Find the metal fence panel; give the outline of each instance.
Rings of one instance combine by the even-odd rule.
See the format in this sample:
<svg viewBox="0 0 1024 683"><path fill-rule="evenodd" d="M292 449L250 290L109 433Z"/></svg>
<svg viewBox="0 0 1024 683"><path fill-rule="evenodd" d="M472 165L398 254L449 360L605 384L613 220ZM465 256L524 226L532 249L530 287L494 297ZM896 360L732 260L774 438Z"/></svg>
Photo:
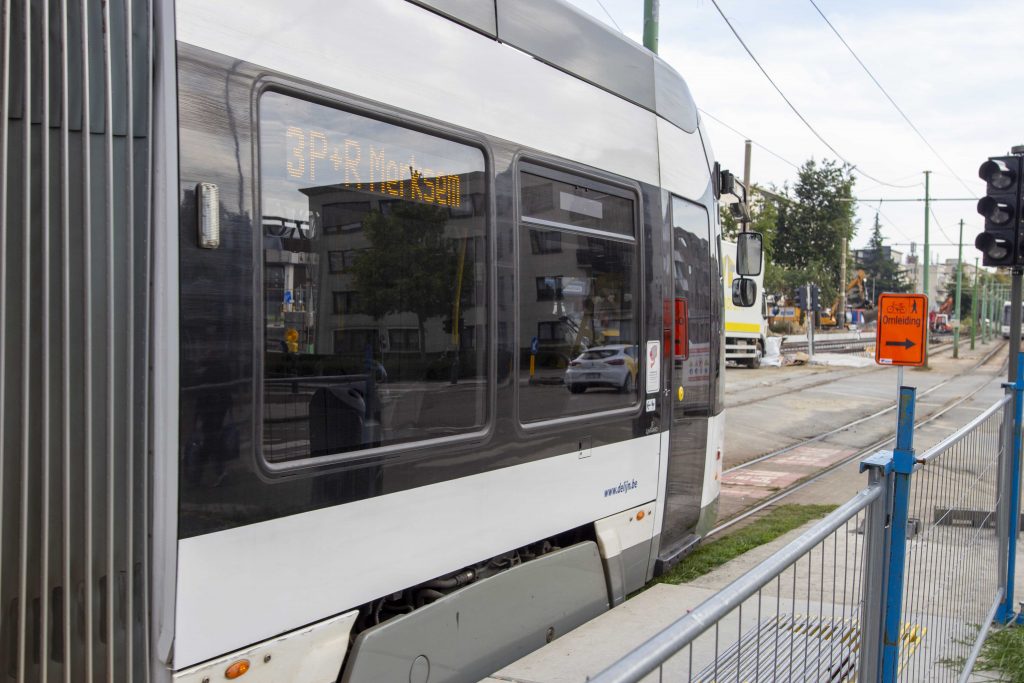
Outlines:
<svg viewBox="0 0 1024 683"><path fill-rule="evenodd" d="M859 640L856 636L862 602L867 508L885 497L882 483L870 486L750 571L591 680L602 683L638 681L656 669L665 680L719 681L728 680L773 681L784 674L791 681L856 680ZM793 665L783 670L779 662Z"/></svg>
<svg viewBox="0 0 1024 683"><path fill-rule="evenodd" d="M904 630L902 647L916 651L899 671L899 681L957 681L973 645L988 630L982 627L1000 591L998 513L1002 503L1000 467L1004 461L1006 440L1004 430L1009 402L1005 400L995 404L949 438L919 456L920 463L912 476L905 567L904 598L901 619Z"/></svg>

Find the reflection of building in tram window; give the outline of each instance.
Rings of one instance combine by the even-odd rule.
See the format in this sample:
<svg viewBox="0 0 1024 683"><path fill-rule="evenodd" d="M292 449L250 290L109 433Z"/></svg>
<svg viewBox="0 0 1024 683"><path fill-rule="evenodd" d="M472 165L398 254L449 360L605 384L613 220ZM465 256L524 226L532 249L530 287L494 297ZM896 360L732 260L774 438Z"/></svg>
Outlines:
<svg viewBox="0 0 1024 683"><path fill-rule="evenodd" d="M539 170L537 174L521 172L522 188L521 244L531 246L519 252L520 305L519 369L529 380L520 384L520 415L525 422L618 408L633 404L635 374L611 364L605 377L598 377L604 370L592 368L587 372L577 369L599 361L585 357L589 351L618 344L616 362L626 363L624 349L632 349L639 339L632 293L636 285L635 200L632 192L553 171ZM584 393L589 384L629 389L622 394L603 392ZM530 348L534 333L539 343L535 354ZM575 388L566 393L564 384L571 380Z"/></svg>
<svg viewBox="0 0 1024 683"><path fill-rule="evenodd" d="M324 233L333 234L349 231L359 231L362 227L362 219L372 209L369 201L356 201L352 202L339 202L323 204L321 208Z"/></svg>
<svg viewBox="0 0 1024 683"><path fill-rule="evenodd" d="M456 435L478 428L485 419L486 382L477 381L442 401L426 397L461 380L487 378L487 208L484 158L479 149L269 91L262 96L261 154L263 203L286 215L319 216L324 228L316 234L291 232L264 246L264 267L277 273L265 283L267 300L265 369L268 380L302 378L297 384L267 384L263 397L274 408L265 414L264 447L277 462L323 456L427 438ZM332 412L356 412L359 405L375 412L350 420L339 413L340 423L360 425L365 434L318 440L315 449L310 442L312 412L329 423ZM274 341L283 338L284 325L300 335L285 359ZM275 313L269 303L291 291L295 300ZM382 393L373 386L383 376L394 390ZM451 320L459 320L458 330L451 330ZM439 415L434 406L446 407Z"/></svg>
<svg viewBox="0 0 1024 683"><path fill-rule="evenodd" d="M533 254L551 254L561 252L561 233L557 231L530 231L530 238L531 250Z"/></svg>

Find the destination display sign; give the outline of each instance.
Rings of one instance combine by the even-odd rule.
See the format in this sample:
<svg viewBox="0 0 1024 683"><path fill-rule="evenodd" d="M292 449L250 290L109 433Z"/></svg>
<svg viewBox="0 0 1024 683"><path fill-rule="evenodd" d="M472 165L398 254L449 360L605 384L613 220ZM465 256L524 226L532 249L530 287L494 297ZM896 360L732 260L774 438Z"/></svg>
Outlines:
<svg viewBox="0 0 1024 683"><path fill-rule="evenodd" d="M313 184L320 182L340 182L344 186L397 198L446 206L459 207L461 203L460 176L421 166L417 161L415 152L403 150L397 152L385 144L371 140L354 139L329 130L314 130L290 125L285 132L288 152L284 163L289 176Z"/></svg>
<svg viewBox="0 0 1024 683"><path fill-rule="evenodd" d="M906 366L923 366L925 362L928 305L926 296L922 294L900 294L882 293L879 299L875 354L876 363L883 365Z"/></svg>
<svg viewBox="0 0 1024 683"><path fill-rule="evenodd" d="M259 132L261 207L264 216L293 221L314 221L325 204L367 203L364 213L372 209L387 211L396 202L411 202L446 209L454 216L466 216L476 211L469 197L475 192L473 183L480 185L485 167L483 154L478 148L402 126L269 90L261 96L259 106L260 125Z"/></svg>

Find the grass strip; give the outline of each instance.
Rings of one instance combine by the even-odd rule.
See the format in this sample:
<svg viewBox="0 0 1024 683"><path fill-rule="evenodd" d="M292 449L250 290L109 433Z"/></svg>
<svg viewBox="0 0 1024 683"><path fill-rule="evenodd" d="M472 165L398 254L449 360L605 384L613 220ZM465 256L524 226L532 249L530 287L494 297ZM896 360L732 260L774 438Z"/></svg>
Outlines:
<svg viewBox="0 0 1024 683"><path fill-rule="evenodd" d="M1024 627L1018 626L993 628L988 634L974 667L975 672L985 671L992 672L998 672L1003 675L999 680L1007 681L1011 683L1024 683Z"/></svg>
<svg viewBox="0 0 1024 683"><path fill-rule="evenodd" d="M801 526L809 521L823 517L835 509L837 505L814 505L786 504L772 509L768 514L741 528L723 537L702 545L681 561L667 573L658 578L655 582L673 584L686 583L706 574L729 561L788 532Z"/></svg>

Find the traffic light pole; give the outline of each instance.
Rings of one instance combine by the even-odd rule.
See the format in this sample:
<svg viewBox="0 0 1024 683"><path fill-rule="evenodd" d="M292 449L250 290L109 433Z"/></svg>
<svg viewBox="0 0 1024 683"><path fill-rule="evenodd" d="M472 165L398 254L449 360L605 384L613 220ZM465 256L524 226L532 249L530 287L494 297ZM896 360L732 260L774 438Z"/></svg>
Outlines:
<svg viewBox="0 0 1024 683"><path fill-rule="evenodd" d="M971 350L975 349L977 333L977 328L981 321L980 312L980 304L978 296L978 282L979 278L978 263L977 257L975 260L974 282L971 311L972 324L971 329Z"/></svg>
<svg viewBox="0 0 1024 683"><path fill-rule="evenodd" d="M1013 267L1011 281L1009 347L1009 359L1008 382L1015 382L1017 377L1017 369L1021 338L1022 298L1022 277L1024 270L1020 267Z"/></svg>
<svg viewBox="0 0 1024 683"><path fill-rule="evenodd" d="M983 319L981 323L982 339L982 343L988 344L989 340L989 335L991 324L990 301L990 290L987 278L983 285L982 302L983 307L982 312Z"/></svg>
<svg viewBox="0 0 1024 683"><path fill-rule="evenodd" d="M815 312L811 297L811 286L809 283L805 285L805 296L804 300L806 308L806 313L805 318L807 325L808 353L809 357L813 357L814 353L814 340Z"/></svg>

